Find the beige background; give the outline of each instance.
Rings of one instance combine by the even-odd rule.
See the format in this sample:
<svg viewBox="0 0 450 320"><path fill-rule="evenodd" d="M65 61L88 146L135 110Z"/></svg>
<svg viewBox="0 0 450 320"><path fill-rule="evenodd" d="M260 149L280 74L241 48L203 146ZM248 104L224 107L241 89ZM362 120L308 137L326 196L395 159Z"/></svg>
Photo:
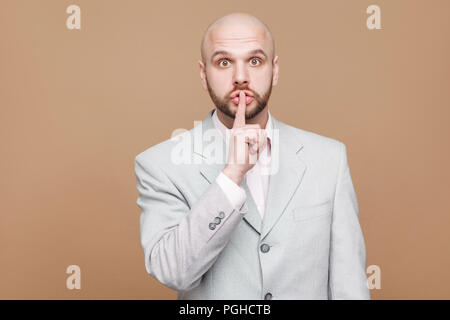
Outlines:
<svg viewBox="0 0 450 320"><path fill-rule="evenodd" d="M132 299L176 298L176 292L166 288L146 274L139 236L139 212L133 167L134 157L144 149L169 138L175 128L192 128L194 120L202 120L213 106L207 93L201 89L198 71L199 45L203 30L215 18L234 11L253 13L267 23L272 30L280 60L280 83L274 89L269 105L273 115L289 124L343 141L347 145L350 167L359 202L361 222L366 241L368 265L380 265L382 273L382 289L370 291L374 299L450 299L450 203L450 153L449 149L450 85L450 1L401 0L257 1L108 1L75 0L33 1L2 0L0 6L0 173L0 298L77 299ZM74 3L82 8L82 29L71 31L65 25L67 6ZM382 30L369 31L366 27L366 9L371 3L381 6ZM65 286L67 265L78 264L82 272L82 289L70 291Z"/></svg>

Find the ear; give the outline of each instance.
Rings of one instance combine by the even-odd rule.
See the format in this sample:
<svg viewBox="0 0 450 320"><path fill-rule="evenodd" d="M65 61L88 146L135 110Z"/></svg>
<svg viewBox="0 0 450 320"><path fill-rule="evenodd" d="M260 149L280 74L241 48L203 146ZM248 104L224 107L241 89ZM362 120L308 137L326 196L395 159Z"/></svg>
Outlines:
<svg viewBox="0 0 450 320"><path fill-rule="evenodd" d="M273 74L272 85L275 86L277 85L278 81L279 69L278 60L278 56L275 56L274 60L273 61Z"/></svg>
<svg viewBox="0 0 450 320"><path fill-rule="evenodd" d="M202 87L205 89L203 90L207 90L206 77L206 68L204 64L201 60L198 60L198 63L200 71L200 76Z"/></svg>

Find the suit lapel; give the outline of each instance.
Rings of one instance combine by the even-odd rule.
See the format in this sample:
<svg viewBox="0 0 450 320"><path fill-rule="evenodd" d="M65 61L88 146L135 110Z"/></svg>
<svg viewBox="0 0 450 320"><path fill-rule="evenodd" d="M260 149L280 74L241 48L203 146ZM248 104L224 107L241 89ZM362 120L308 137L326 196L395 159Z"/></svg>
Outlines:
<svg viewBox="0 0 450 320"><path fill-rule="evenodd" d="M200 165L200 173L211 185L215 180L223 168L226 162L226 154L225 145L222 138L219 136L219 132L215 128L211 117L213 109L201 123L199 127L194 128L193 137L193 152L202 158ZM222 150L224 156L220 159L215 159L208 152L208 150ZM209 139L212 137L211 133L217 133L213 139Z"/></svg>
<svg viewBox="0 0 450 320"><path fill-rule="evenodd" d="M242 187L243 187L246 193L247 198L246 199L246 203L248 210L248 211L244 216L244 220L246 220L260 235L261 233L261 227L262 219L252 195L245 180L245 178L242 183Z"/></svg>
<svg viewBox="0 0 450 320"><path fill-rule="evenodd" d="M289 132L289 127L273 118L274 132L272 153L272 170L274 170L269 179L269 187L264 218L262 224L261 240L263 240L273 227L284 212L286 207L302 181L304 173L306 169L306 164L300 158L298 154L303 147L302 143L294 138L296 136Z"/></svg>
<svg viewBox="0 0 450 320"><path fill-rule="evenodd" d="M194 128L193 139L193 151L203 159L199 171L200 175L207 180L210 184L214 183L217 177L223 169L226 163L226 156L227 154L226 145L221 137L217 138L219 135L211 141L205 141L212 135L210 130L214 130L219 134L212 121L211 115L214 110L213 109L203 121L202 120L201 127ZM247 211L243 219L248 223L259 233L261 233L261 217L252 196L244 179L242 183L242 186L246 193L246 201L244 205L243 211ZM215 161L206 151L211 149L218 150L222 150L223 157L219 161Z"/></svg>

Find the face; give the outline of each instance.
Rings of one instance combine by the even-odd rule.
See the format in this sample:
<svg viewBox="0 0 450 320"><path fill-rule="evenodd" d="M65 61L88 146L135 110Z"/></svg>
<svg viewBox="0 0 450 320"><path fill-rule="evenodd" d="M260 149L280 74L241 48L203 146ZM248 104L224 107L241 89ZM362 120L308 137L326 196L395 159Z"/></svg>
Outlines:
<svg viewBox="0 0 450 320"><path fill-rule="evenodd" d="M270 41L266 36L264 28L260 27L225 26L216 28L211 31L209 40L205 46L205 63L199 61L202 84L208 91L217 109L231 118L235 117L236 112L239 101L239 90L243 90L246 94L246 119L252 119L265 109L269 99L273 85L276 85L278 76L278 56L274 60Z"/></svg>

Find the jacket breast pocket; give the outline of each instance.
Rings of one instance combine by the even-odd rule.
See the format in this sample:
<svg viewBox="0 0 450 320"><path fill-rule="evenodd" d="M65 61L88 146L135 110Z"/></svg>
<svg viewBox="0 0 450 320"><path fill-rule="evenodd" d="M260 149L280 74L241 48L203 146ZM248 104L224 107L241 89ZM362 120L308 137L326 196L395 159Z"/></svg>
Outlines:
<svg viewBox="0 0 450 320"><path fill-rule="evenodd" d="M327 201L316 205L308 206L303 206L295 207L292 211L292 216L294 220L299 221L303 221L315 219L320 218L325 218L331 216L332 210L332 200Z"/></svg>

